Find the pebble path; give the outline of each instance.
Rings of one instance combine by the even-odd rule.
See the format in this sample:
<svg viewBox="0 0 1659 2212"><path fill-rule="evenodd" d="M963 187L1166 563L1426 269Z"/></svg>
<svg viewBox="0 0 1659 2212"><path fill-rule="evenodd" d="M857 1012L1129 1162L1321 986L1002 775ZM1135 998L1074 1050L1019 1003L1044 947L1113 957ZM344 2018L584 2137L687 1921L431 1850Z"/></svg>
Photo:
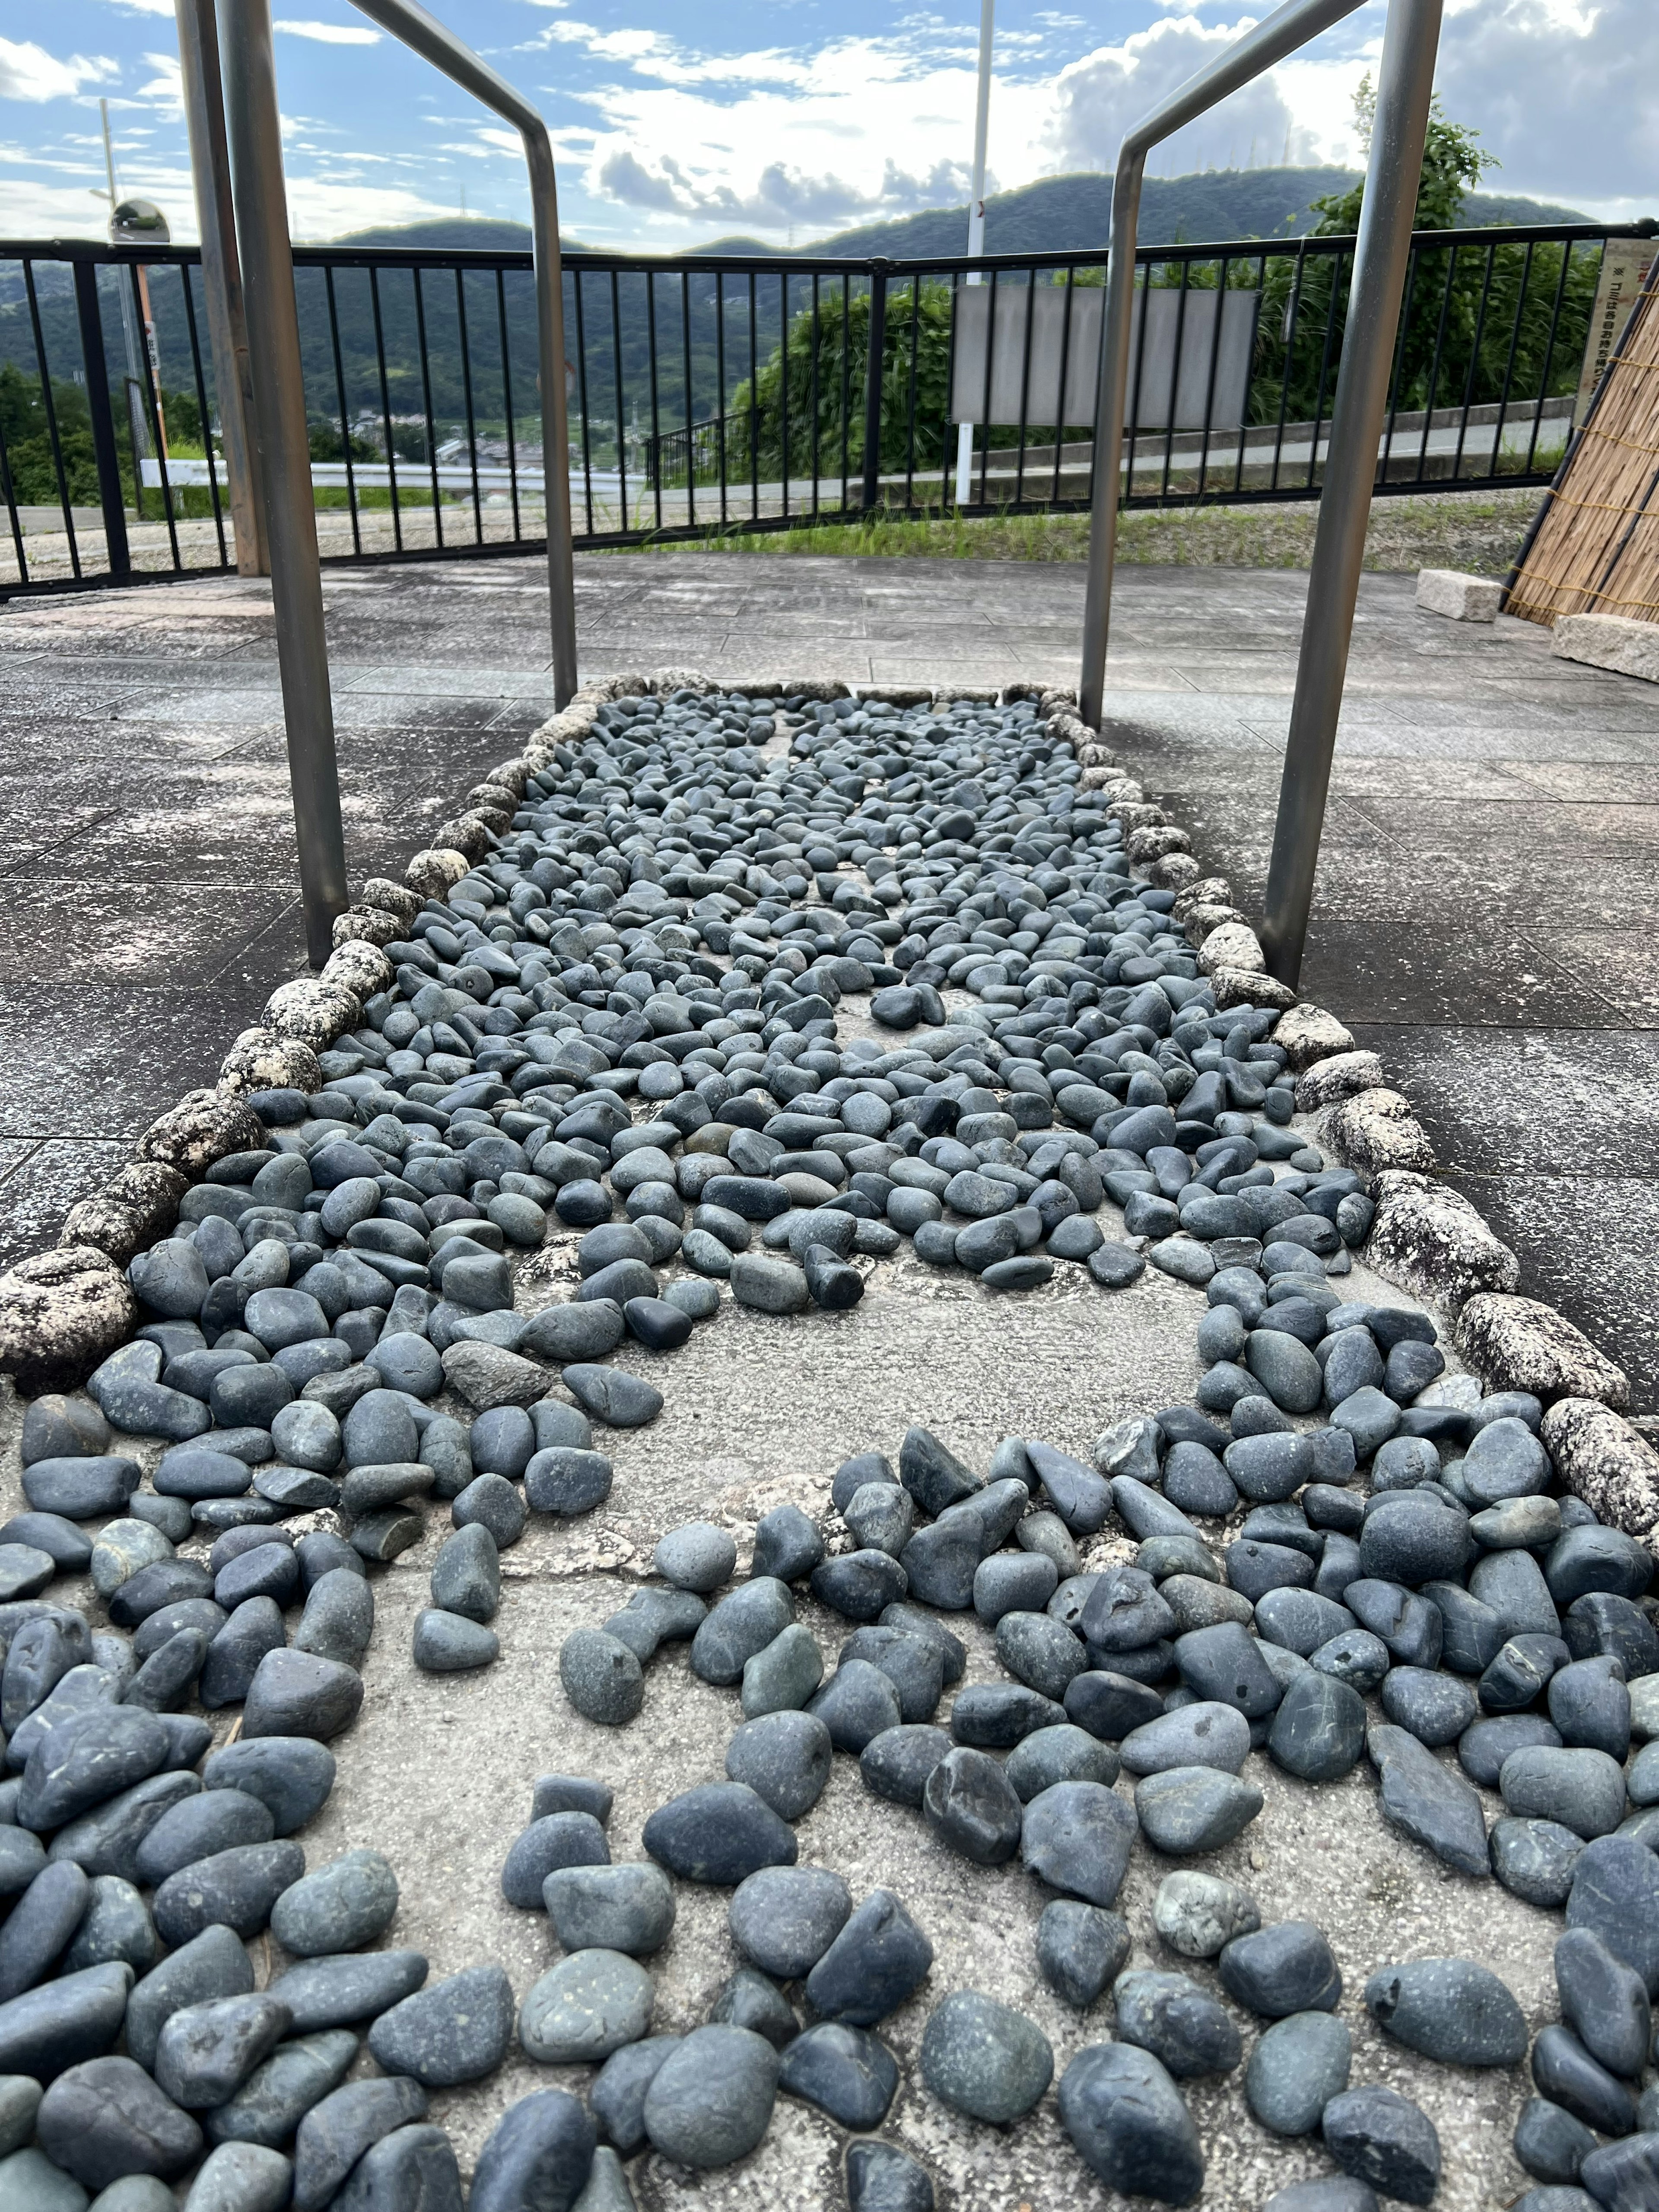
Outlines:
<svg viewBox="0 0 1659 2212"><path fill-rule="evenodd" d="M900 2093L1004 2130L1052 2097L1080 2180L1170 2205L1201 2200L1207 2148L1184 2086L1236 2075L1263 2130L1322 2149L1318 2174L1268 2193L1272 2212L1352 2212L1437 2201L1443 2146L1419 2103L1355 2072L1340 1966L1318 1924L1279 1919L1203 1863L1253 1829L1266 1766L1310 1785L1374 1771L1383 1818L1456 1878L1523 1899L1552 1941L1559 2014L1535 2033L1505 1982L1471 1958L1381 1959L1354 1998L1400 2047L1446 2067L1532 2069L1513 2152L1535 2182L1516 2212L1632 2212L1659 2203L1659 2108L1649 2001L1659 1985L1659 1658L1649 1551L1614 1475L1572 1442L1611 1392L1590 1387L1481 1390L1421 1306L1344 1295L1386 1193L1420 1181L1422 1134L1340 1024L1270 984L1245 918L1060 694L978 698L721 693L673 675L587 687L392 882L367 884L321 979L295 981L66 1229L63 1245L0 1279L0 1360L21 1389L19 1510L0 1528L0 2207L16 2212L617 2212L754 2153L784 2097L842 2130L850 2212L927 2212L939 2199L927 2164L881 2132ZM724 1777L665 1797L644 1825L642 1859L612 1861L604 1776L548 1773L504 1862L469 1869L556 1938L558 1960L523 1992L488 1959L441 1978L396 1940L397 1869L376 1848L310 1865L303 1840L349 1756L380 1571L448 1515L408 1659L427 1674L488 1669L514 1632L501 1563L532 1522L577 1523L610 1497L615 1455L674 1391L674 1352L736 1303L810 1331L904 1249L1010 1301L1070 1272L1103 1305L1152 1267L1188 1290L1203 1376L1194 1398L1119 1420L1084 1461L1036 1437L1006 1437L981 1469L920 1424L835 1468L827 1512L767 1511L744 1565L728 1528L697 1520L663 1534L647 1580L563 1639L555 1698L605 1729L639 1726L648 1672L672 1645L732 1706ZM1036 1965L1051 1992L1099 2032L1061 2067L1038 2023L984 1990L936 1985L927 1900L799 1862L796 1832L841 1758L946 1855L1036 1886ZM653 1968L690 1885L725 1892L739 1966L689 2033L654 2034ZM463 2178L428 2097L492 2075L514 2053L589 2077L514 2103ZM1133 1859L1156 1866L1160 1966L1134 1964L1120 1896ZM539 1304L538 1254L575 1231L574 1293ZM921 1992L928 2008L915 2063L902 2066L882 2027ZM953 1616L993 1638L1000 1679L968 1683ZM842 1625L832 1669L798 1607ZM623 1346L663 1357L651 1382L612 1360Z"/></svg>

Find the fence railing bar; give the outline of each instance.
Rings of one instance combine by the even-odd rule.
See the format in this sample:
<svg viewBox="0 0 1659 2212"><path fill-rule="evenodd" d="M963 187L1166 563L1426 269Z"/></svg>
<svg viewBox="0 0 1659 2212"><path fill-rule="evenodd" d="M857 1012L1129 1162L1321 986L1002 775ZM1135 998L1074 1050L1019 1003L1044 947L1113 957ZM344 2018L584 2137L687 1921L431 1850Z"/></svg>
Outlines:
<svg viewBox="0 0 1659 2212"><path fill-rule="evenodd" d="M1454 286L1458 249L1455 243L1447 248L1445 280L1437 320L1436 338L1425 398L1425 425L1419 445L1418 483L1426 482L1430 423L1434 411L1447 326Z"/></svg>
<svg viewBox="0 0 1659 2212"><path fill-rule="evenodd" d="M749 430L748 444L750 465L750 523L759 520L759 429L757 345L757 290L756 273L751 270L748 272Z"/></svg>
<svg viewBox="0 0 1659 2212"><path fill-rule="evenodd" d="M1218 271L1217 307L1212 337L1206 380L1206 392L1197 491L1198 497L1203 498L1207 484L1210 445L1213 422L1214 398L1227 288L1229 260L1224 257Z"/></svg>
<svg viewBox="0 0 1659 2212"><path fill-rule="evenodd" d="M1496 473L1501 463L1504 434L1512 389L1514 373L1525 305L1528 292L1534 252L1534 245L1529 240L1525 248L1498 405L1498 413L1493 435L1492 471Z"/></svg>
<svg viewBox="0 0 1659 2212"><path fill-rule="evenodd" d="M1016 466L1013 504L1018 508L1024 505L1024 481L1031 354L1036 315L1037 267L1033 264L1029 274L1023 348L1018 453ZM1059 429L1054 432L1058 441Z"/></svg>
<svg viewBox="0 0 1659 2212"><path fill-rule="evenodd" d="M1528 447L1527 468L1529 474L1534 467L1537 441L1542 421L1542 399L1548 394L1559 320L1565 295L1573 248L1569 244L1563 246L1561 265L1553 305L1544 362L1540 378L1540 401ZM1604 241L1602 251L1604 259L1607 248Z"/></svg>
<svg viewBox="0 0 1659 2212"><path fill-rule="evenodd" d="M1395 433L1400 408L1401 390L1405 374L1405 353L1412 307L1420 258L1414 245L1409 252L1395 342L1382 452L1377 475L1386 482L1391 465Z"/></svg>
<svg viewBox="0 0 1659 2212"><path fill-rule="evenodd" d="M516 422L513 398L509 333L506 301L505 270L495 270L498 324L501 351L504 418L514 540L522 535L517 456ZM578 361L583 429L583 451L586 518L590 532L592 521L592 491L586 385L586 350L581 337L580 279L574 279L574 296L578 336Z"/></svg>
<svg viewBox="0 0 1659 2212"><path fill-rule="evenodd" d="M907 402L905 504L907 512L915 507L915 484L917 445L917 400L921 315L920 285L913 283L910 294L910 340L907 378Z"/></svg>
<svg viewBox="0 0 1659 2212"><path fill-rule="evenodd" d="M3 422L0 422L0 495L5 502L20 580L26 583L30 580L20 511L4 431Z"/></svg>
<svg viewBox="0 0 1659 2212"><path fill-rule="evenodd" d="M231 565L225 533L197 319L192 295L191 270L188 264L179 264L180 286L186 321L192 370L207 467L211 510L220 555L220 568Z"/></svg>
<svg viewBox="0 0 1659 2212"><path fill-rule="evenodd" d="M143 373L140 381L149 417L149 429L155 441L158 474L173 568L176 573L183 570L167 462L164 416L158 380L158 364L149 345L143 291L140 283L140 264L133 263L129 269L133 307L143 359ZM141 469L140 456L134 451L135 508L137 505L137 482Z"/></svg>
<svg viewBox="0 0 1659 2212"><path fill-rule="evenodd" d="M979 507L987 505L990 424L996 327L1000 269L991 271L987 297L985 364L981 420L978 426L979 464Z"/></svg>
<svg viewBox="0 0 1659 2212"><path fill-rule="evenodd" d="M1278 492L1291 376L1293 373L1299 326L1303 281L1306 261L1304 240L1299 242L1293 267L1291 293L1282 333L1283 364L1274 450L1268 489Z"/></svg>
<svg viewBox="0 0 1659 2212"><path fill-rule="evenodd" d="M64 525L73 578L78 580L82 574L82 564L74 521L45 341L32 261L24 258L21 265L55 476ZM20 552L20 576L27 576L27 568Z"/></svg>
<svg viewBox="0 0 1659 2212"><path fill-rule="evenodd" d="M628 530L628 495L627 453L624 423L623 372L622 364L619 273L613 270L611 273L610 294L611 313L611 356L616 413L616 453L619 489L619 516L622 531Z"/></svg>
<svg viewBox="0 0 1659 2212"><path fill-rule="evenodd" d="M371 269L371 304L375 334L378 374L387 470L390 507L392 518L394 548L400 554L404 549L399 490L398 482L378 270Z"/></svg>
<svg viewBox="0 0 1659 2212"><path fill-rule="evenodd" d="M1055 409L1060 418L1055 426L1054 459L1050 500L1055 505L1060 499L1061 471L1066 434L1066 412L1075 271L1068 268L1066 272L1065 295L1061 317L1061 333Z"/></svg>
<svg viewBox="0 0 1659 2212"><path fill-rule="evenodd" d="M724 530L728 519L726 444L726 424L729 398L726 386L725 275L715 275L715 332L716 370L719 392L716 441L720 523Z"/></svg>
<svg viewBox="0 0 1659 2212"><path fill-rule="evenodd" d="M647 326L648 343L649 392L653 452L659 453L661 435L655 285L658 272L651 270L646 275ZM652 485L656 529L660 532L663 526L662 472L659 465L652 471Z"/></svg>
<svg viewBox="0 0 1659 2212"><path fill-rule="evenodd" d="M1463 414L1459 428L1451 476L1454 483L1460 478L1468 426L1468 410L1472 404L1479 368L1480 349L1494 270L1495 253L1490 247L1486 254L1480 296L1464 386ZM1493 453L1494 470L1498 449L1495 441Z"/></svg>
<svg viewBox="0 0 1659 2212"><path fill-rule="evenodd" d="M437 469L435 419L433 404L429 353L425 315L423 286L426 271L417 267L414 273L414 296L425 429L426 458L431 486L434 543L441 547L445 544L442 520L441 489Z"/></svg>
<svg viewBox="0 0 1659 2212"><path fill-rule="evenodd" d="M352 438L338 323L334 272L330 267L324 271L343 453L347 479L348 505L355 552L362 553L362 539L352 450Z"/></svg>
<svg viewBox="0 0 1659 2212"><path fill-rule="evenodd" d="M695 412L692 379L690 282L689 273L682 272L680 285L684 393L684 408L685 421L687 502L688 523L696 526L696 454L692 427Z"/></svg>
<svg viewBox="0 0 1659 2212"><path fill-rule="evenodd" d="M1320 434L1324 418L1326 395L1334 341L1336 310L1342 264L1339 258L1332 276L1310 444L1306 483L1309 489L1314 487L1318 464Z"/></svg>
<svg viewBox="0 0 1659 2212"><path fill-rule="evenodd" d="M478 476L476 426L465 297L464 289L464 273L459 267L454 270L459 339L471 483L475 544L483 544L482 496Z"/></svg>

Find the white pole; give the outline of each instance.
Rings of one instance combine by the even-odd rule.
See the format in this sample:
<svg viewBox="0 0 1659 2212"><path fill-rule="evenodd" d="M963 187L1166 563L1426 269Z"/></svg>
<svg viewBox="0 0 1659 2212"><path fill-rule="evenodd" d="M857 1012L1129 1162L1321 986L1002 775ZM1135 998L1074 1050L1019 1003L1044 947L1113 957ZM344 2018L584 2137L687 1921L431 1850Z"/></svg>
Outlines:
<svg viewBox="0 0 1659 2212"><path fill-rule="evenodd" d="M994 0L981 0L981 11L972 185L968 234L968 253L970 258L983 253L984 200L994 29ZM959 425L957 471L957 500L959 507L966 505L970 499L973 456L973 425L965 422ZM971 271L966 280L969 285L978 285L982 280L979 271Z"/></svg>

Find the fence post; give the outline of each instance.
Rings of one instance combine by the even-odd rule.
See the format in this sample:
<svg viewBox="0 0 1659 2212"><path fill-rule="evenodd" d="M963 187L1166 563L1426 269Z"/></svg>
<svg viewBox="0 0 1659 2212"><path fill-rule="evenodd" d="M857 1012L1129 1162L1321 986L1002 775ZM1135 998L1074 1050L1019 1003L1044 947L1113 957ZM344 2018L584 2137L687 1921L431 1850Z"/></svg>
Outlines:
<svg viewBox="0 0 1659 2212"><path fill-rule="evenodd" d="M101 319L97 290L97 265L90 261L76 261L74 265L76 301L106 546L106 563L112 580L125 581L131 572L118 452L113 430Z"/></svg>
<svg viewBox="0 0 1659 2212"><path fill-rule="evenodd" d="M201 246L203 283L239 574L269 574L262 495L254 477L252 375L231 189L215 0L175 0L182 79Z"/></svg>
<svg viewBox="0 0 1659 2212"><path fill-rule="evenodd" d="M308 956L315 968L331 957L333 920L349 903L304 388L282 152L269 0L233 0L224 11L224 83L231 151L233 191L244 274L260 480L264 495L273 600Z"/></svg>
<svg viewBox="0 0 1659 2212"><path fill-rule="evenodd" d="M879 500L880 447L883 413L882 375L884 359L887 279L890 263L879 256L870 263L870 307L867 336L866 381L863 471L862 507L867 511L875 508Z"/></svg>
<svg viewBox="0 0 1659 2212"><path fill-rule="evenodd" d="M1420 175L1443 0L1389 0L1372 131L1324 478L1322 486L1296 684L1260 933L1268 969L1279 981L1294 988L1299 981L1371 502Z"/></svg>

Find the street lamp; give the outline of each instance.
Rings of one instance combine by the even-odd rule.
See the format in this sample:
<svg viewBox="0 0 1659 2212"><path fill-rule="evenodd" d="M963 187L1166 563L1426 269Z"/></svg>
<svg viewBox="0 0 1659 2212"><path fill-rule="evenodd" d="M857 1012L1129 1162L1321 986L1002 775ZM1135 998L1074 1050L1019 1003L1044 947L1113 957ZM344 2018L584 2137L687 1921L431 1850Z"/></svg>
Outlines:
<svg viewBox="0 0 1659 2212"><path fill-rule="evenodd" d="M984 199L994 28L994 0L981 0L977 94L971 196L969 215L968 253L971 259L983 252L984 224ZM971 494L973 425L959 423L957 468L957 501L959 507L968 503ZM976 286L983 281L980 271L969 271L965 283Z"/></svg>

